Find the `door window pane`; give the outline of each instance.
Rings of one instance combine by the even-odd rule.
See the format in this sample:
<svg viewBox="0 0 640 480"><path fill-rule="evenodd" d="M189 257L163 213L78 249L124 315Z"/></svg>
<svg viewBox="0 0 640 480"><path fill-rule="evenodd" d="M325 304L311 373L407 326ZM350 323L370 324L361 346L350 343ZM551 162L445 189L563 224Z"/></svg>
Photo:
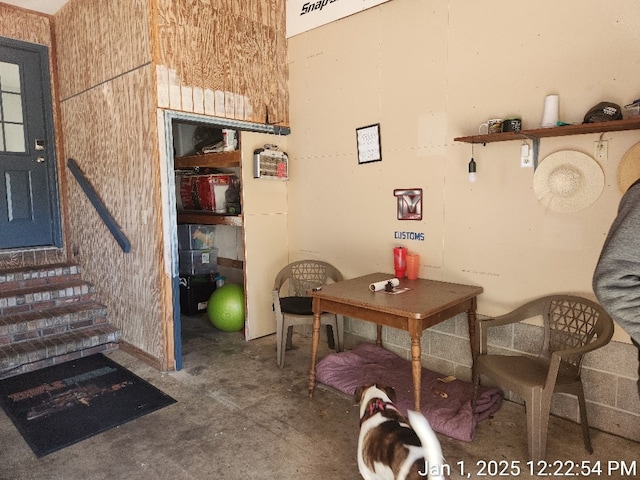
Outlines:
<svg viewBox="0 0 640 480"><path fill-rule="evenodd" d="M23 105L23 99L21 94L19 65L5 62L0 62L0 151L9 152L25 152L26 150Z"/></svg>
<svg viewBox="0 0 640 480"><path fill-rule="evenodd" d="M20 124L4 124L5 138L5 152L25 152L24 125Z"/></svg>
<svg viewBox="0 0 640 480"><path fill-rule="evenodd" d="M20 93L21 91L20 82L20 78L19 65L5 62L0 62L0 80L1 90L5 92Z"/></svg>
<svg viewBox="0 0 640 480"><path fill-rule="evenodd" d="M5 137L5 151L10 152L25 152L24 137L24 125L5 123L4 127Z"/></svg>
<svg viewBox="0 0 640 480"><path fill-rule="evenodd" d="M21 101L21 97L19 94L7 93L2 93L2 102L3 110L2 115L2 120L6 122L19 123L23 123L23 115Z"/></svg>

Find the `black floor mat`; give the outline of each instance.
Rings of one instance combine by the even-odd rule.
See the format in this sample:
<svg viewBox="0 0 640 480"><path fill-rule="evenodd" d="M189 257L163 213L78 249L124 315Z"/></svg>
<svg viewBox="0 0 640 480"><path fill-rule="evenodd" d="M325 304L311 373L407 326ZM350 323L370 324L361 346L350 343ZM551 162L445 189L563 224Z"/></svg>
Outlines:
<svg viewBox="0 0 640 480"><path fill-rule="evenodd" d="M0 405L13 422L38 458L174 403L175 400L123 367L101 354L97 354L36 371L0 380Z"/></svg>

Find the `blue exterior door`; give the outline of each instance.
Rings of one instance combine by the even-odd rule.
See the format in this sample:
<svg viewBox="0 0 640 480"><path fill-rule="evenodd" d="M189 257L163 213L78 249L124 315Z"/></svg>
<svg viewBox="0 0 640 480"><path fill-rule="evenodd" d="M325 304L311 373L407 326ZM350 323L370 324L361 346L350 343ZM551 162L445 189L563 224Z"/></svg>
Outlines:
<svg viewBox="0 0 640 480"><path fill-rule="evenodd" d="M52 110L50 84L48 48L43 46L0 38L0 249L6 249L45 246L62 246L61 234Z"/></svg>

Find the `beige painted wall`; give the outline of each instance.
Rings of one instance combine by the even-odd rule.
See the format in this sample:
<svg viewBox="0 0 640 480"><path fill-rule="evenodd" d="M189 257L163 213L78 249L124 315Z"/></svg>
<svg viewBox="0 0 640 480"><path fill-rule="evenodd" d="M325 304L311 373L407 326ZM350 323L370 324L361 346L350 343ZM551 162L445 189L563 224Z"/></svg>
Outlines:
<svg viewBox="0 0 640 480"><path fill-rule="evenodd" d="M537 201L532 188L533 170L520 167L520 141L475 146L479 180L475 185L467 182L467 165L472 154L471 145L452 141L455 137L476 134L478 125L488 118L521 115L525 128L539 128L546 94L560 94L560 120L579 123L588 109L604 99L624 105L640 96L637 74L640 61L640 10L634 0L605 3L594 0L543 1L525 4L500 0L473 2L458 0L396 0L289 39L290 105L292 134L289 139L291 181L289 185L289 238L291 260L310 256L333 262L347 278L375 270L393 273L392 246L403 245L421 255L421 277L481 285L486 290L479 300L480 314L499 314L526 300L550 292L574 292L592 297L591 275L621 195L616 184L617 165L623 154L640 139L640 131L603 134L609 149L608 160L600 163L605 173L605 190L595 203L580 212L567 214L549 210ZM358 166L355 128L380 122L383 161ZM394 188L423 188L423 221L397 221ZM542 139L539 159L559 150L570 149L592 155L598 134ZM395 231L424 232L425 241L397 241ZM614 338L628 343L628 336L619 328Z"/></svg>

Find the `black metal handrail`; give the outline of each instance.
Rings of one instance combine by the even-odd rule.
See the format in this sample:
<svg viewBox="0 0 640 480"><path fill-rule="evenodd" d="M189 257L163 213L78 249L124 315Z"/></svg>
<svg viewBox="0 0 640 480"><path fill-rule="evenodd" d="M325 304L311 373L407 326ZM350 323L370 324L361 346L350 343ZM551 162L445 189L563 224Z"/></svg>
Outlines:
<svg viewBox="0 0 640 480"><path fill-rule="evenodd" d="M130 242L108 210L74 159L68 157L67 165L87 197L94 207L102 220L125 253L129 252L131 247Z"/></svg>

